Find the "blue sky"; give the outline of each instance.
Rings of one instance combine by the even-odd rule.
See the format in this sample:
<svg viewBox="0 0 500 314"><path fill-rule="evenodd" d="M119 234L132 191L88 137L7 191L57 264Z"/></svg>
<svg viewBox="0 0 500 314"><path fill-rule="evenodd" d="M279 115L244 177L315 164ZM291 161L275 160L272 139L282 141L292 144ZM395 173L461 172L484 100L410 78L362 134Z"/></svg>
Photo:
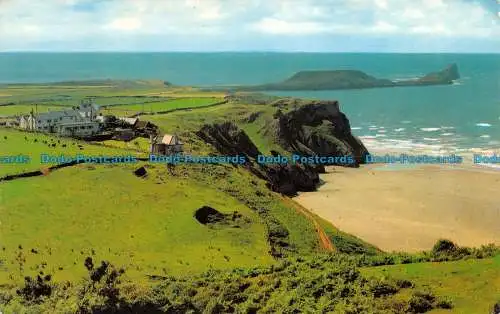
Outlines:
<svg viewBox="0 0 500 314"><path fill-rule="evenodd" d="M500 21L498 0L0 0L0 51L301 51L342 52L500 52Z"/></svg>

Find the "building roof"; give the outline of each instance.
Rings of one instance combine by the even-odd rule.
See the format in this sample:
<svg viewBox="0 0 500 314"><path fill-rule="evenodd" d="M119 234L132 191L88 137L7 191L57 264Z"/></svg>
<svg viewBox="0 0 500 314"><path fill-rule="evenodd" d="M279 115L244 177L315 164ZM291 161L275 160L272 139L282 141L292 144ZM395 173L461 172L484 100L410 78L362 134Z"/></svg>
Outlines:
<svg viewBox="0 0 500 314"><path fill-rule="evenodd" d="M153 126L153 124L148 121L137 121L135 125L138 128L145 128L149 126Z"/></svg>
<svg viewBox="0 0 500 314"><path fill-rule="evenodd" d="M140 120L137 118L130 118L122 117L118 117L118 119L132 125L134 125Z"/></svg>
<svg viewBox="0 0 500 314"><path fill-rule="evenodd" d="M62 117L74 117L81 118L81 117L78 111L72 110L65 110L63 111L52 111L44 113L37 114L36 117L38 119L56 119Z"/></svg>
<svg viewBox="0 0 500 314"><path fill-rule="evenodd" d="M72 126L89 125L98 125L98 122L92 121L79 121L75 122L63 123L59 124L59 126Z"/></svg>
<svg viewBox="0 0 500 314"><path fill-rule="evenodd" d="M182 143L176 135L173 135L165 134L162 139L161 143L163 144L170 145L178 145L182 144Z"/></svg>

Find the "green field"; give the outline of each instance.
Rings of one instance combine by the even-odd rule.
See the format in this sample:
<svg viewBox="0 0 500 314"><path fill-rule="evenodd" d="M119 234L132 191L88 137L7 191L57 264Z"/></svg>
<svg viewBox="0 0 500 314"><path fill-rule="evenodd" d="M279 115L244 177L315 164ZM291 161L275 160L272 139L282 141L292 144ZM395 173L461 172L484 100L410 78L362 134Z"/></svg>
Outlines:
<svg viewBox="0 0 500 314"><path fill-rule="evenodd" d="M7 106L0 106L0 116L17 116L29 114L31 111L41 113L43 113L51 111L58 111L63 109L65 109L57 106L41 105L35 107L34 105L9 105Z"/></svg>
<svg viewBox="0 0 500 314"><path fill-rule="evenodd" d="M152 102L140 104L128 105L111 106L106 108L102 110L103 114L111 114L121 116L129 116L136 113L153 113L166 111L185 108L194 108L208 106L222 101L221 98L202 97L196 98L187 97L185 98L178 98L170 100L157 102Z"/></svg>
<svg viewBox="0 0 500 314"><path fill-rule="evenodd" d="M31 158L30 162L21 164L11 163L2 163L0 169L0 176L38 170L44 167L48 167L63 162L54 162L42 163L41 156L43 154L54 156L58 156L62 155L72 157L80 154L90 156L119 156L131 154L144 157L147 154L141 154L137 152L116 147L105 147L101 145L96 145L66 138L59 138L54 136L36 133L30 133L18 131L10 129L0 129L0 149L2 156L11 156L24 155Z"/></svg>

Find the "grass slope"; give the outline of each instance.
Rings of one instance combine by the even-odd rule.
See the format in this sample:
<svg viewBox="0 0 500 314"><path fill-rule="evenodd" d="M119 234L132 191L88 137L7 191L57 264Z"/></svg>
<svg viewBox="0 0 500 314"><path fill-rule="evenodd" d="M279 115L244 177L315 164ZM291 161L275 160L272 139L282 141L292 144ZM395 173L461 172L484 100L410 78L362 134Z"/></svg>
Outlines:
<svg viewBox="0 0 500 314"><path fill-rule="evenodd" d="M81 274L80 269L84 258L93 250L98 258L113 260L117 264L136 271L137 277L144 277L146 273L165 274L199 272L212 268L220 269L270 263L272 259L267 253L269 249L265 237L265 229L259 217L245 205L214 187L183 177L170 176L161 169L149 169L150 173L147 179L138 178L131 173L136 166L102 166L92 167L81 165L56 171L48 176L18 180L2 184L2 202L0 208L2 228L1 237L5 250L2 255L8 262L7 267L11 270L17 266L12 259L19 245L28 250L35 247L39 254L27 253L30 268L43 261L55 268L62 267L63 271L56 273L55 279L77 279ZM206 205L225 213L237 211L252 221L248 228L227 228L213 229L201 224L193 217L195 210Z"/></svg>
<svg viewBox="0 0 500 314"><path fill-rule="evenodd" d="M454 306L453 313L476 314L489 313L496 302L500 301L500 256L496 256L495 258L491 258L478 260L474 259L450 262L432 263L421 263L402 265L385 266L362 269L364 274L379 277L385 277L390 276L396 278L402 278L414 281L418 288L429 289L439 294L448 296L453 302ZM431 313L449 313L449 311L441 310L436 310Z"/></svg>

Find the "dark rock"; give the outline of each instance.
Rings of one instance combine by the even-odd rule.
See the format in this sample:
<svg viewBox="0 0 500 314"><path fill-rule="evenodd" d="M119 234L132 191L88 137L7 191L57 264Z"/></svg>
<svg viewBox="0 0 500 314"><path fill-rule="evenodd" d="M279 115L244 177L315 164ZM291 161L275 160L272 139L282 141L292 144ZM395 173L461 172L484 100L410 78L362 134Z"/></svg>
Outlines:
<svg viewBox="0 0 500 314"><path fill-rule="evenodd" d="M337 101L309 101L297 109L282 115L276 119L267 129L267 133L271 135L278 144L288 151L301 155L310 156L352 156L355 162L350 166L356 166L364 162L365 156L369 153L360 140L352 135L350 125L346 116L341 112ZM296 104L296 100L290 100L291 103Z"/></svg>
<svg viewBox="0 0 500 314"><path fill-rule="evenodd" d="M221 153L227 155L245 155L248 157L256 158L260 153L254 144L244 131L234 124L230 122L226 122L221 124L206 125L202 127L202 129L196 133L199 137L216 148Z"/></svg>
<svg viewBox="0 0 500 314"><path fill-rule="evenodd" d="M243 165L251 172L268 182L267 186L274 191L291 196L296 195L297 191L314 191L319 181L317 166L305 165L279 164L259 164L255 162L256 157L261 154L257 148L243 130L239 129L236 125L230 122L226 122L221 124L205 125L201 130L196 133L199 137L216 148L221 154L228 155L244 155L248 161ZM279 154L275 151L274 154Z"/></svg>
<svg viewBox="0 0 500 314"><path fill-rule="evenodd" d="M491 314L500 314L500 301L498 302L493 306Z"/></svg>
<svg viewBox="0 0 500 314"><path fill-rule="evenodd" d="M254 112L249 115L245 120L245 122L249 123L253 123L262 113L261 111L257 111L259 112Z"/></svg>
<svg viewBox="0 0 500 314"><path fill-rule="evenodd" d="M147 170L143 167L141 167L137 169L134 172L134 174L138 177L145 177L147 174Z"/></svg>

